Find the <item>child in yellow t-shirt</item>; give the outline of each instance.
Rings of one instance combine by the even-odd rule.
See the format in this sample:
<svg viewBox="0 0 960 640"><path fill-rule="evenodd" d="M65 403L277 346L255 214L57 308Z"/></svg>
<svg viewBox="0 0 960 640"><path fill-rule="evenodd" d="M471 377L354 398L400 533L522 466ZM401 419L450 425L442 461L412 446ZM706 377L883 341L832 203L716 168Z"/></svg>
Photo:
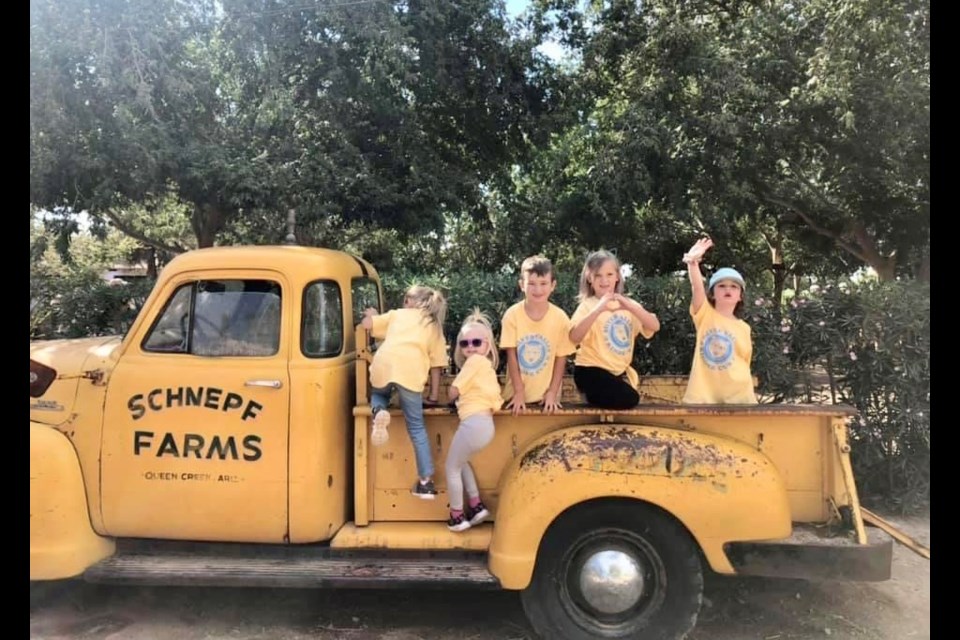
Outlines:
<svg viewBox="0 0 960 640"><path fill-rule="evenodd" d="M580 303L571 318L570 341L580 346L575 359L574 381L579 391L585 395L589 404L603 408L624 409L636 406L639 401L638 385L639 377L631 365L636 337L642 335L649 340L660 327L657 316L644 308L642 304L624 295L624 285L619 261L611 252L600 250L590 254L585 262L580 279L578 299Z"/></svg>
<svg viewBox="0 0 960 640"><path fill-rule="evenodd" d="M445 467L450 513L448 529L458 532L480 523L490 514L480 499L479 490L469 459L489 444L494 436L493 412L499 409L502 403L501 392L496 373L498 353L488 318L477 309L465 319L458 335L454 359L460 371L448 389L448 399L456 402L460 423L448 449ZM469 502L464 511L463 496L465 490Z"/></svg>
<svg viewBox="0 0 960 640"><path fill-rule="evenodd" d="M371 436L371 444L379 446L387 442L390 417L387 408L392 391L397 390L400 405L414 449L419 478L412 491L415 496L424 499L434 499L437 494L433 480L434 468L423 416L423 391L429 374L430 385L429 400L435 404L438 400L440 376L442 370L448 363L443 327L446 311L446 301L440 292L426 286L412 286L406 291L403 308L390 311L379 316L374 308L365 309L362 325L369 330L374 338L383 339L370 364L371 408L373 416Z"/></svg>
<svg viewBox="0 0 960 640"><path fill-rule="evenodd" d="M575 352L575 347L569 340L569 318L563 310L548 300L556 286L556 276L551 261L540 254L525 259L521 265L521 275L519 286L525 298L508 308L501 321L500 347L506 351L508 375L503 396L514 415L519 414L527 405L542 402L544 413L551 413L561 406L558 398L568 356Z"/></svg>
<svg viewBox="0 0 960 640"><path fill-rule="evenodd" d="M740 273L731 268L721 268L712 275L705 290L699 263L706 250L713 246L712 239L702 238L685 255L683 260L687 264L692 293L690 311L696 330L696 346L687 387L682 402L689 404L757 404L750 366L752 355L751 327L738 316L743 306L745 282Z"/></svg>

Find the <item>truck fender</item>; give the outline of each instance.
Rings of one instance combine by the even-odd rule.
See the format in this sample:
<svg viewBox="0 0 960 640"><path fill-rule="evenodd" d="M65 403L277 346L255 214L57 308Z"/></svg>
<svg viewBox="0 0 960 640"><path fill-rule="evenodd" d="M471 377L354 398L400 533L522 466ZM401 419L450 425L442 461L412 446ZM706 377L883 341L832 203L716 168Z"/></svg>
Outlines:
<svg viewBox="0 0 960 640"><path fill-rule="evenodd" d="M530 582L541 541L552 522L566 510L584 502L607 498L627 498L658 506L687 529L700 548L711 567L719 573L735 574L722 546L731 541L782 539L791 535L792 526L785 484L774 464L766 455L742 442L719 436L661 427L620 424L597 424L556 430L530 443L504 470L499 482L500 495L496 513L496 524L489 549L489 569L506 589L525 589Z"/></svg>
<svg viewBox="0 0 960 640"><path fill-rule="evenodd" d="M53 580L78 576L91 565L115 553L114 540L97 535L92 528L80 465L73 445L65 435L49 426L31 422L30 427L30 580Z"/></svg>

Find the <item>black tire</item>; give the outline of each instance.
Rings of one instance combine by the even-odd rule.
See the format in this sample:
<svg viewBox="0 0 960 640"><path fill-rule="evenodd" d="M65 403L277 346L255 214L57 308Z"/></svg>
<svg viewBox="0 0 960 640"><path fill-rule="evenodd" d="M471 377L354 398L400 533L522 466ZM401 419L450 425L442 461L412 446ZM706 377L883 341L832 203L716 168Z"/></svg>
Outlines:
<svg viewBox="0 0 960 640"><path fill-rule="evenodd" d="M605 500L585 504L564 512L549 528L541 543L531 584L521 592L522 605L533 628L545 640L595 640L599 639L680 640L694 627L702 602L703 578L697 545L683 526L664 512L651 505L627 500ZM582 589L584 582L589 586L590 569L602 567L605 560L614 562L630 586L624 591L594 587L592 595Z"/></svg>

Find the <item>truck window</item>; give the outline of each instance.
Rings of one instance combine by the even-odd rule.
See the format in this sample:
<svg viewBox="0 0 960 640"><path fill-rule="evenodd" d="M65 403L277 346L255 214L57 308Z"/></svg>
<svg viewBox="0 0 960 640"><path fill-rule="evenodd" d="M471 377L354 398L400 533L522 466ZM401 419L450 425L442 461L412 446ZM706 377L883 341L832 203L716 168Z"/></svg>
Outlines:
<svg viewBox="0 0 960 640"><path fill-rule="evenodd" d="M375 280L365 277L363 278L354 278L351 284L352 289L353 313L353 325L356 326L362 321L364 309L372 307L380 311L379 289Z"/></svg>
<svg viewBox="0 0 960 640"><path fill-rule="evenodd" d="M217 357L234 357L267 356L276 354L279 348L281 287L278 283L264 280L208 280L181 286L173 295L144 342L143 350Z"/></svg>
<svg viewBox="0 0 960 640"><path fill-rule="evenodd" d="M147 336L142 346L145 351L173 353L188 353L189 320L191 305L193 284L181 285L166 304L164 309Z"/></svg>
<svg viewBox="0 0 960 640"><path fill-rule="evenodd" d="M304 292L301 334L301 350L306 357L331 357L341 353L343 345L343 308L341 292L338 283L331 281L318 281L308 285Z"/></svg>

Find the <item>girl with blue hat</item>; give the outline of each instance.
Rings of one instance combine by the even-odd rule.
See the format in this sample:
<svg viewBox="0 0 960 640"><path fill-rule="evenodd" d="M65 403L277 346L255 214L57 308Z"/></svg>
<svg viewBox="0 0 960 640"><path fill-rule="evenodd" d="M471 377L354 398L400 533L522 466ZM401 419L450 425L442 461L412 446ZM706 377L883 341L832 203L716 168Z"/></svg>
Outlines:
<svg viewBox="0 0 960 640"><path fill-rule="evenodd" d="M752 355L751 327L738 316L744 304L745 281L739 272L729 267L718 269L711 277L705 290L699 263L706 250L714 245L710 238L702 238L684 255L683 260L687 265L692 292L690 311L696 330L696 347L686 390L682 402L689 404L757 404L750 367Z"/></svg>

